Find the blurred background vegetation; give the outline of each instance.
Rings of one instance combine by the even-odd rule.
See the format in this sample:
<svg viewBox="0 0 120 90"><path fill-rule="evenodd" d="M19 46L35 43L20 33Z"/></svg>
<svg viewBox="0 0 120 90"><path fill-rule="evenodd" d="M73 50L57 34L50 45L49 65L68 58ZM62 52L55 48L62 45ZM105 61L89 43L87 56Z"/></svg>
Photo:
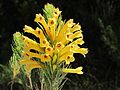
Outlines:
<svg viewBox="0 0 120 90"><path fill-rule="evenodd" d="M42 13L42 9L46 3L50 3L62 10L63 19L69 20L67 19L73 18L75 23L79 22L81 25L83 31L85 44L83 46L89 48L89 52L86 58L83 58L83 56L78 54L74 55L76 59L76 60L72 65L73 68L82 65L84 68L84 74L82 75L67 74L69 79L66 84L64 88L64 90L120 90L120 37L120 0L1 0L0 3L0 56L0 64L8 66L7 65L9 60L12 54L11 46L12 40L13 35L16 31L23 32L23 28L25 24L33 27L37 24L33 23L35 16L36 13ZM3 87L9 78L9 75L1 75L3 72L2 68L0 68L0 79L0 90L4 90L5 89L1 89ZM9 72L9 70L5 72L3 73ZM17 84L16 84L16 86L21 86ZM2 80L6 82L1 82Z"/></svg>

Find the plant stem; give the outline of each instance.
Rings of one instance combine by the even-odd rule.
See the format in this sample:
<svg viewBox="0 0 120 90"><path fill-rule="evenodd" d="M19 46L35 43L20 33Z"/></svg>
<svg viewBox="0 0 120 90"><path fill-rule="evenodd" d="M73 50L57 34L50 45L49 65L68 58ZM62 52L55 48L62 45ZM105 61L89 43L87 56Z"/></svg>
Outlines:
<svg viewBox="0 0 120 90"><path fill-rule="evenodd" d="M42 79L41 86L41 90L43 90L43 85L44 79Z"/></svg>
<svg viewBox="0 0 120 90"><path fill-rule="evenodd" d="M10 90L13 90L13 84L14 82L12 80Z"/></svg>
<svg viewBox="0 0 120 90"><path fill-rule="evenodd" d="M30 85L31 90L33 90L32 80L31 79L31 75L28 75L28 77Z"/></svg>

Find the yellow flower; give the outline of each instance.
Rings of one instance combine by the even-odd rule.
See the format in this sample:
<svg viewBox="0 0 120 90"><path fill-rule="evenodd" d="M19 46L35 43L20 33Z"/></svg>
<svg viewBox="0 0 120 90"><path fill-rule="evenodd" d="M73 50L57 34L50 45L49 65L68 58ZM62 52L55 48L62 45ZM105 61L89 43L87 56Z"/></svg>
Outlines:
<svg viewBox="0 0 120 90"><path fill-rule="evenodd" d="M31 31L31 33L34 33L34 29L29 26L25 25L23 29L25 33L26 32Z"/></svg>
<svg viewBox="0 0 120 90"><path fill-rule="evenodd" d="M27 52L23 52L23 56L26 57L30 58L30 59L34 57L41 59L42 58L41 54L36 53L28 51Z"/></svg>
<svg viewBox="0 0 120 90"><path fill-rule="evenodd" d="M71 39L80 38L78 37L83 38L83 35L81 31L76 31L71 37Z"/></svg>
<svg viewBox="0 0 120 90"><path fill-rule="evenodd" d="M64 47L64 44L60 43L62 42L57 42L55 48L55 52L58 52L56 53L60 52L60 49L61 51Z"/></svg>
<svg viewBox="0 0 120 90"><path fill-rule="evenodd" d="M59 11L59 8L55 8L53 12L53 17L55 17L57 19L59 15L60 15L62 11Z"/></svg>
<svg viewBox="0 0 120 90"><path fill-rule="evenodd" d="M34 21L38 23L41 23L45 29L46 32L49 37L50 35L50 31L48 26L46 22L44 17L40 14L36 14L36 17Z"/></svg>
<svg viewBox="0 0 120 90"><path fill-rule="evenodd" d="M69 33L71 32L68 33L67 32L61 40L61 41L63 44L67 44L68 42L74 40L72 39L71 38L73 34L74 33Z"/></svg>
<svg viewBox="0 0 120 90"><path fill-rule="evenodd" d="M45 48L45 53L50 55L51 57L53 54L53 48L49 46Z"/></svg>
<svg viewBox="0 0 120 90"><path fill-rule="evenodd" d="M24 59L22 61L21 59L19 63L26 66L25 67L26 72L30 73L32 69L37 68L43 68L45 66L43 64L34 60Z"/></svg>
<svg viewBox="0 0 120 90"><path fill-rule="evenodd" d="M29 27L25 25L24 31L35 35L35 36L39 38L40 42L40 47L44 47L49 46L49 43L46 38L43 32L40 28L37 27L36 30L35 30L30 27L28 28ZM30 28L30 29L29 30L29 28ZM31 39L31 41L32 41L32 40Z"/></svg>
<svg viewBox="0 0 120 90"><path fill-rule="evenodd" d="M25 32L30 33L34 35L39 38L40 38L41 31L42 30L37 27L36 30L35 30L29 26L25 25L23 29L24 31Z"/></svg>
<svg viewBox="0 0 120 90"><path fill-rule="evenodd" d="M24 42L23 57L25 61L22 61L22 64L25 64L27 69L30 71L31 69L36 67L40 68L40 64L39 66L37 61L37 63L34 63L30 60L34 58L39 58L41 63L45 64L47 62L53 63L52 64L53 69L55 69L59 63L64 62L68 65L72 62L74 62L75 59L73 55L75 53L79 53L83 55L85 58L85 56L88 52L88 49L79 47L79 45L80 45L84 44L82 31L80 26L78 22L76 25L73 21L73 19L68 20L67 22L63 22L59 16L61 13L61 11L57 8L53 7L53 6L48 4L51 8L47 9L48 7L46 4L45 9L45 15L46 13L50 13L52 14L45 17L47 18L45 18L40 14L36 14L34 21L41 25L40 28L36 27L38 28L34 29L29 26L25 25L24 30L23 28L24 32L26 32L35 35L39 40L39 42L37 42L25 36L23 36ZM67 69L65 66L62 72L71 73L83 74L82 69L82 67L79 67L75 69ZM31 64L28 64L28 60L29 62ZM50 9L52 8L52 10Z"/></svg>
<svg viewBox="0 0 120 90"><path fill-rule="evenodd" d="M51 58L49 54L41 54L41 61L43 62L47 62L51 61Z"/></svg>
<svg viewBox="0 0 120 90"><path fill-rule="evenodd" d="M88 52L88 49L86 48L76 48L74 51L77 53L79 53L83 55L85 58L85 54L89 53Z"/></svg>
<svg viewBox="0 0 120 90"><path fill-rule="evenodd" d="M74 45L68 44L70 45L68 45L59 52L59 54L60 56L66 54L64 53L73 52L75 53L74 49L77 47Z"/></svg>
<svg viewBox="0 0 120 90"><path fill-rule="evenodd" d="M79 67L75 69L67 69L69 68L63 69L63 72L68 73L74 73L79 74L83 74L82 69L82 67Z"/></svg>
<svg viewBox="0 0 120 90"><path fill-rule="evenodd" d="M50 28L51 33L50 31L52 40L53 42L55 39L55 33L56 23L56 19L54 18L49 18L48 20L48 24Z"/></svg>
<svg viewBox="0 0 120 90"><path fill-rule="evenodd" d="M40 47L45 47L49 46L49 41L48 43L47 39L40 39Z"/></svg>
<svg viewBox="0 0 120 90"><path fill-rule="evenodd" d="M79 24L79 23L75 25L74 24L73 29L72 27L70 31L72 32L72 33L79 30L80 31L82 32L81 27Z"/></svg>
<svg viewBox="0 0 120 90"><path fill-rule="evenodd" d="M56 39L58 41L62 41L60 40L64 38L64 36L65 32L72 27L75 23L73 23L73 19L71 19L67 21L60 31Z"/></svg>
<svg viewBox="0 0 120 90"><path fill-rule="evenodd" d="M56 19L54 18L48 18L48 25L49 27L54 26L55 26L56 22Z"/></svg>
<svg viewBox="0 0 120 90"><path fill-rule="evenodd" d="M67 63L65 64L70 64L70 62L74 62L75 58L73 57L73 53L72 52L68 52L66 53L61 56L60 55L59 62L65 61Z"/></svg>
<svg viewBox="0 0 120 90"><path fill-rule="evenodd" d="M84 44L83 38L78 38L78 39L73 41L73 42L70 43L76 45L78 44L80 45Z"/></svg>
<svg viewBox="0 0 120 90"><path fill-rule="evenodd" d="M85 54L89 53L88 52L88 49L86 48L81 48L77 45L73 45L75 44L72 45L72 42L71 44L67 45L65 48L61 50L60 55L62 55L68 52L79 53L83 55L85 58Z"/></svg>
<svg viewBox="0 0 120 90"><path fill-rule="evenodd" d="M37 42L33 40L28 38L29 37L23 36L23 40L25 45L24 46L24 52L30 51L30 49L33 49L40 52L44 53L44 51L40 46L38 42L37 44Z"/></svg>

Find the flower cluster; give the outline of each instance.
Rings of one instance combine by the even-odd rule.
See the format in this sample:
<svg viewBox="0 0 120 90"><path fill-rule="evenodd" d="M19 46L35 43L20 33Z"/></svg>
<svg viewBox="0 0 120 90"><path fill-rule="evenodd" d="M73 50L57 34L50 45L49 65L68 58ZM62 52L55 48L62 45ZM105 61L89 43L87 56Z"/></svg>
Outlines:
<svg viewBox="0 0 120 90"><path fill-rule="evenodd" d="M32 27L25 25L24 29L24 32L32 34L39 39L39 41L33 40L26 36L23 36L24 46L23 52L22 56L23 56L22 60L20 60L20 64L25 65L25 68L27 72L31 72L32 69L37 68L46 68L46 63L51 63L53 69L55 69L59 64L64 62L66 66L67 65L70 65L70 63L75 61L75 59L73 55L75 53L79 53L83 55L85 58L85 54L89 53L87 48L81 48L80 46L84 44L82 30L81 31L81 27L78 22L77 24L73 22L73 19L71 19L66 22L64 22L61 18L61 11L57 8L54 7L51 12L52 14L48 17L45 18L44 16L40 14L36 14L35 20L34 21L40 26L35 29L32 28ZM82 67L79 67L75 69L67 68L68 67L62 69L62 71L66 73L73 73L82 74Z"/></svg>

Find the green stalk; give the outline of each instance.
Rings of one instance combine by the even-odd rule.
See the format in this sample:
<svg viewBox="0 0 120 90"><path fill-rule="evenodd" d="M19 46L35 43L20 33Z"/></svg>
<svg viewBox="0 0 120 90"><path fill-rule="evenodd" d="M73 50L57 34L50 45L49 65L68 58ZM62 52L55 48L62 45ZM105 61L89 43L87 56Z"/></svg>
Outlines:
<svg viewBox="0 0 120 90"><path fill-rule="evenodd" d="M33 90L32 80L31 79L31 75L28 75L28 77L30 85L31 90Z"/></svg>

